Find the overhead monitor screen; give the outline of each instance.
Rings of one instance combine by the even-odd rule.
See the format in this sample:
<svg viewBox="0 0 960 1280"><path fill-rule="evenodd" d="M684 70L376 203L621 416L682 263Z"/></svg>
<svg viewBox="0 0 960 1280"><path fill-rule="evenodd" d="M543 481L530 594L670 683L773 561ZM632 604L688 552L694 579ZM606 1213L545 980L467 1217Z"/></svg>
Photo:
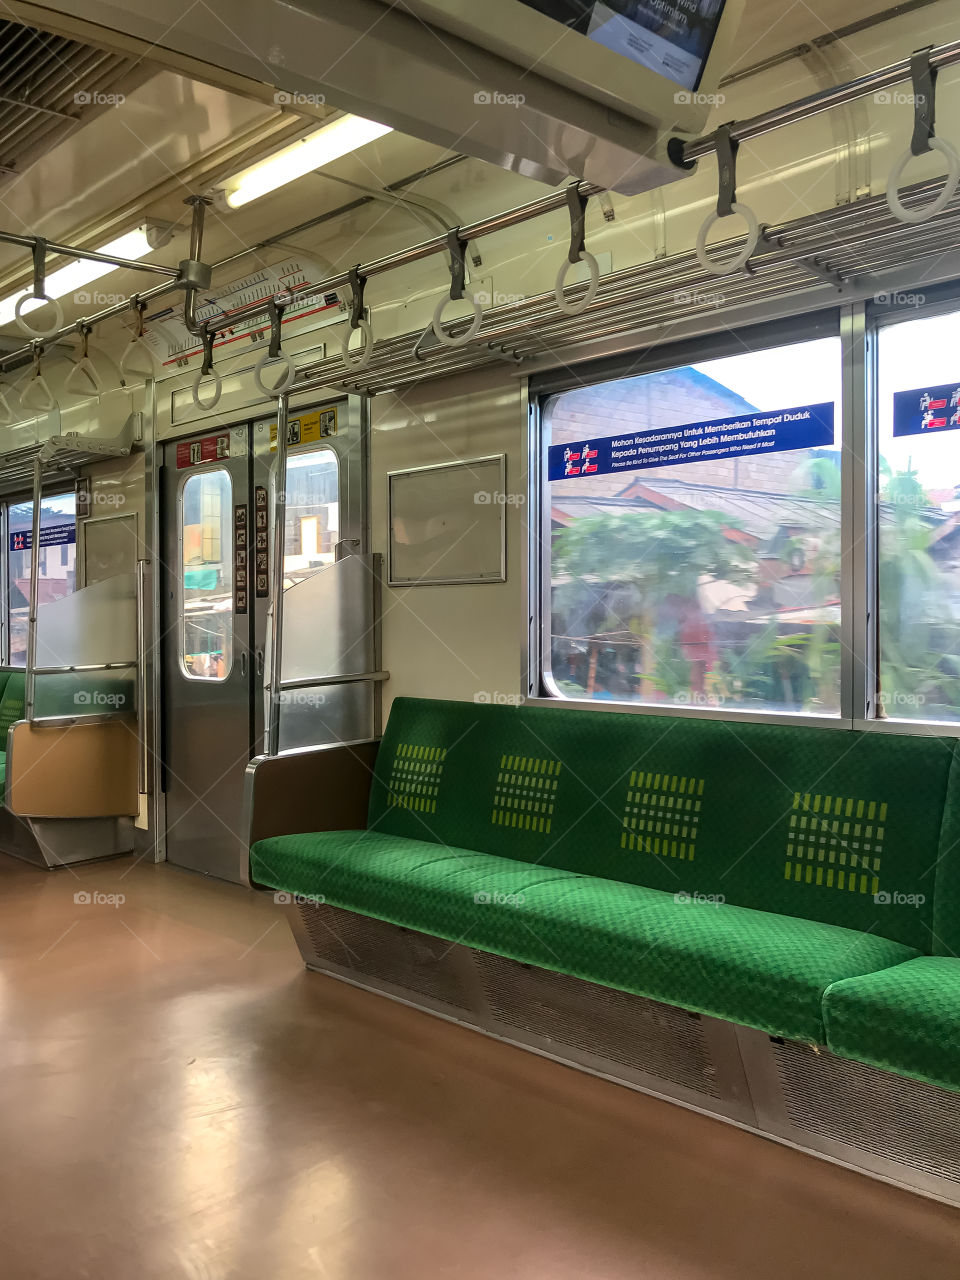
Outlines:
<svg viewBox="0 0 960 1280"><path fill-rule="evenodd" d="M725 0L563 0L520 0L526 5L630 60L661 75L684 89L694 90L698 87L723 11Z"/></svg>

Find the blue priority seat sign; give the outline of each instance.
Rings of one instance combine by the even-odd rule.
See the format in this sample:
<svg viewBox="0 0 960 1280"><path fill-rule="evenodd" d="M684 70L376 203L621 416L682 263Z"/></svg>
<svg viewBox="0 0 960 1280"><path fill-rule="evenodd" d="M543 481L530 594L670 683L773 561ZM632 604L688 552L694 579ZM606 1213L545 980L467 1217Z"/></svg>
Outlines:
<svg viewBox="0 0 960 1280"><path fill-rule="evenodd" d="M815 447L831 447L835 441L835 407L833 401L784 409L758 411L733 417L661 428L550 446L548 453L548 479L554 481L584 476L610 474L693 462L741 457Z"/></svg>
<svg viewBox="0 0 960 1280"><path fill-rule="evenodd" d="M76 543L76 524L72 522L68 524L60 524L41 528L40 535L40 544L41 548L59 545L67 545ZM33 541L32 528L21 531L12 531L9 536L9 551L20 551L31 550Z"/></svg>
<svg viewBox="0 0 960 1280"><path fill-rule="evenodd" d="M960 427L960 379L952 383L895 392L893 398L893 433L895 437L914 435L924 435L943 430L954 430Z"/></svg>

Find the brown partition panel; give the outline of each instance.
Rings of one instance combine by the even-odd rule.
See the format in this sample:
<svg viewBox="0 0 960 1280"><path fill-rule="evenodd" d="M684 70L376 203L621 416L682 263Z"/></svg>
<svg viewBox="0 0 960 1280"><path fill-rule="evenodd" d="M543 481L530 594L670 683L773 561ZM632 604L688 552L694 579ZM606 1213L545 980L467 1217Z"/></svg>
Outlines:
<svg viewBox="0 0 960 1280"><path fill-rule="evenodd" d="M19 816L61 818L86 818L136 815L139 809L136 728L134 721L114 720L86 725L52 726L32 725L24 720L13 725L8 738L6 795L10 810Z"/></svg>
<svg viewBox="0 0 960 1280"><path fill-rule="evenodd" d="M248 766L249 844L270 836L316 831L366 828L370 788L379 742L372 741L342 746L325 747L271 757L260 757Z"/></svg>

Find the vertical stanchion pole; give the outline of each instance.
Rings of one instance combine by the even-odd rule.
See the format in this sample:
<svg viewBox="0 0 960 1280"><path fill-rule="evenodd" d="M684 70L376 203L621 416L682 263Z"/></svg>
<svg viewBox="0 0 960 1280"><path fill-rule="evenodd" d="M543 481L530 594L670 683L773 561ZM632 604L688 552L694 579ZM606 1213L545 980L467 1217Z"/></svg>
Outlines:
<svg viewBox="0 0 960 1280"><path fill-rule="evenodd" d="M285 506L287 470L287 443L289 408L289 398L286 392L279 395L278 406L274 501L274 513L271 652L269 724L267 739L267 753L272 756L278 754L280 730L283 609L285 520Z"/></svg>
<svg viewBox="0 0 960 1280"><path fill-rule="evenodd" d="M26 669L25 680L25 719L32 723L35 715L35 680L39 583L39 565L41 513L42 464L38 454L34 461L32 524L32 543L30 555L30 581Z"/></svg>

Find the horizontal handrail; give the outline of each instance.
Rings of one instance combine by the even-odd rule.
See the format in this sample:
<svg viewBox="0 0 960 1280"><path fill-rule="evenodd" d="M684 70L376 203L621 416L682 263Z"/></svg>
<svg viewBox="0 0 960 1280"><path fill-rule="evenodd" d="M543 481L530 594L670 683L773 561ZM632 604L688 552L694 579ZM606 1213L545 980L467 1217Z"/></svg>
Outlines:
<svg viewBox="0 0 960 1280"><path fill-rule="evenodd" d="M35 727L67 727L75 725L85 725L105 723L135 716L136 712L132 709L125 711L98 712L90 715L76 714L56 716L35 716L30 723Z"/></svg>
<svg viewBox="0 0 960 1280"><path fill-rule="evenodd" d="M138 666L137 659L98 664L83 664L59 666L39 667L34 669L34 675L51 675L115 670L120 669L127 669Z"/></svg>
<svg viewBox="0 0 960 1280"><path fill-rule="evenodd" d="M300 689L340 684L356 683L370 681L376 682L388 680L390 676L389 670L375 672L300 678L293 680L282 680L279 687L281 691Z"/></svg>

